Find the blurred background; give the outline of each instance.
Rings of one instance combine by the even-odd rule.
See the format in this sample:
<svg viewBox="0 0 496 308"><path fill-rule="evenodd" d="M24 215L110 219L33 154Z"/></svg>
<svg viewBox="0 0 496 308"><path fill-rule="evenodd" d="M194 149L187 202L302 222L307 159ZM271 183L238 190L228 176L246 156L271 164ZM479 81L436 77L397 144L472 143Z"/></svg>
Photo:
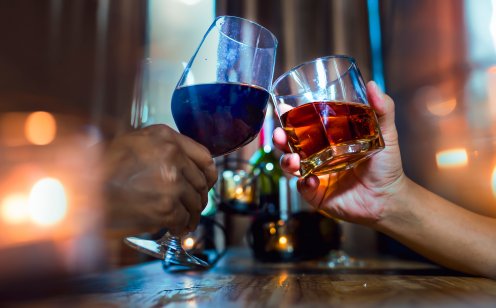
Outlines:
<svg viewBox="0 0 496 308"><path fill-rule="evenodd" d="M0 244L2 271L17 274L26 270L26 263L41 273L68 273L101 269L112 249L110 264L118 266L146 260L121 244L124 232L108 231L102 218L104 205L100 197L102 184L90 158L101 155L95 145L133 129L133 113L139 112L145 124L163 123L176 127L170 115L170 98L181 73L213 19L219 15L236 15L261 23L279 38L275 77L303 61L331 54L347 54L356 58L365 80L374 80L396 101L396 120L405 171L413 180L463 207L496 218L496 0L416 0L65 0L0 0L0 171L0 225L2 229ZM388 238L362 227L339 223L341 230L339 247L352 255L386 254L409 258L419 258L414 253ZM247 246L254 243L246 239L247 230L255 223L257 216L219 210L218 199L212 197L209 215L224 225L227 246ZM33 198L36 182L48 178L48 190L55 189L58 202L50 199L38 208L24 205L23 200ZM234 161L248 161L265 144L258 139L229 157ZM40 251L57 266L41 268L25 254ZM136 86L143 88L145 96L136 106ZM227 166L225 161L219 161L221 171L241 168ZM57 213L53 216L38 218L36 213ZM13 260L18 260L17 266L7 266ZM101 239L109 239L111 244L103 244ZM144 71L144 59L149 63Z"/></svg>

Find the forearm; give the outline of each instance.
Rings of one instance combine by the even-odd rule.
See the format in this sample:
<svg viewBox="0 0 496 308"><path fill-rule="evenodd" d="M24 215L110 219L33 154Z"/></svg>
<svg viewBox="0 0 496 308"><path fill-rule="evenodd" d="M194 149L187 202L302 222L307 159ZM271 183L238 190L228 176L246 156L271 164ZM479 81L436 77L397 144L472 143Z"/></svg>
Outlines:
<svg viewBox="0 0 496 308"><path fill-rule="evenodd" d="M375 226L378 230L396 239L430 259L444 266L457 270L473 274L488 276L496 278L496 219L482 216L464 209L436 195L406 178L399 192L393 195L385 205L385 209L381 218Z"/></svg>

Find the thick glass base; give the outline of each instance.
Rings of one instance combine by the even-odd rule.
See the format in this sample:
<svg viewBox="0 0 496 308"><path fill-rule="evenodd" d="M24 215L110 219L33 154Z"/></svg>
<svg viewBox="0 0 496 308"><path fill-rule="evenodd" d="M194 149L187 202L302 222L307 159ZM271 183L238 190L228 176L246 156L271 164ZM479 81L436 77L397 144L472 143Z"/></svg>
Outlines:
<svg viewBox="0 0 496 308"><path fill-rule="evenodd" d="M354 167L372 155L384 149L384 140L378 135L375 139L364 139L356 140L352 143L344 143L331 146L315 154L304 160L301 160L300 167L300 172L302 176L306 176L310 174L321 175L349 169Z"/></svg>

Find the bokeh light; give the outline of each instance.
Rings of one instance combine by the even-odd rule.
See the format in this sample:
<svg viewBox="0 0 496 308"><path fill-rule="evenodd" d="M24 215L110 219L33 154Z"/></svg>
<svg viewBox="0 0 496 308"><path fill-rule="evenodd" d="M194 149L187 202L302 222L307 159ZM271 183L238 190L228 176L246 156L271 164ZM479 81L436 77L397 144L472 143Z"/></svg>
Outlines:
<svg viewBox="0 0 496 308"><path fill-rule="evenodd" d="M451 99L439 101L434 101L428 102L426 106L429 112L432 114L440 117L449 115L455 109L457 105L457 101L455 97Z"/></svg>
<svg viewBox="0 0 496 308"><path fill-rule="evenodd" d="M194 247L195 243L195 240L191 237L186 237L183 241L183 245L182 245L185 250L190 250Z"/></svg>
<svg viewBox="0 0 496 308"><path fill-rule="evenodd" d="M467 152L465 148L455 148L457 149L452 149L441 151L436 153L436 161L438 168L452 168L463 167L468 164L468 156Z"/></svg>
<svg viewBox="0 0 496 308"><path fill-rule="evenodd" d="M1 207L1 214L4 222L11 224L18 224L23 222L27 220L28 216L28 200L27 196L19 193L14 193L6 196L3 200Z"/></svg>
<svg viewBox="0 0 496 308"><path fill-rule="evenodd" d="M40 180L33 186L29 196L29 214L32 221L39 225L44 226L54 225L59 222L65 217L68 205L65 191L63 185L59 180L52 178L44 178Z"/></svg>
<svg viewBox="0 0 496 308"><path fill-rule="evenodd" d="M46 145L50 143L55 139L57 128L56 122L54 116L50 113L41 111L37 111L30 114L27 118L25 124L25 136L28 141L33 144L38 145Z"/></svg>

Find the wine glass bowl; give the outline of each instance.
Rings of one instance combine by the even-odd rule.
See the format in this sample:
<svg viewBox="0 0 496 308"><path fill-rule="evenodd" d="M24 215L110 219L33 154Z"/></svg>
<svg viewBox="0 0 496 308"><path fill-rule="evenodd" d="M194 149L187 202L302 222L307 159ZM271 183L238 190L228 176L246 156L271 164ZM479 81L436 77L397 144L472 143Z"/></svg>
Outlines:
<svg viewBox="0 0 496 308"><path fill-rule="evenodd" d="M375 113L368 103L365 85L355 60L350 56L334 55L313 60L297 66L285 73L274 82L272 89L273 101L283 128L286 132L291 150L299 154L301 159L300 172L302 176L313 174L319 175L349 169L384 148L385 146Z"/></svg>
<svg viewBox="0 0 496 308"><path fill-rule="evenodd" d="M230 16L222 16L217 18L207 32L197 50L189 62L182 75L173 94L171 108L174 119L179 131L207 147L214 157L225 155L236 150L252 141L258 135L264 121L274 69L277 44L277 39L269 30L251 21L242 18Z"/></svg>

